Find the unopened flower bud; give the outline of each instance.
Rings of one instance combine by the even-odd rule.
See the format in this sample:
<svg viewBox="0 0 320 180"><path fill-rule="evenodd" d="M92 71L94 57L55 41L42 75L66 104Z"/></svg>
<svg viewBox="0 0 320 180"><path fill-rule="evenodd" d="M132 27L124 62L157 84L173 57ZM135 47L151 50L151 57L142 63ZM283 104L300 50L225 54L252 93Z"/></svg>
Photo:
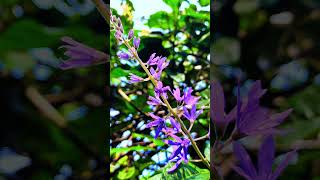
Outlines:
<svg viewBox="0 0 320 180"><path fill-rule="evenodd" d="M132 39L134 34L134 33L133 29L131 29L128 34L128 39Z"/></svg>
<svg viewBox="0 0 320 180"><path fill-rule="evenodd" d="M135 49L138 49L140 44L140 38L136 38L136 36L133 41L133 46L134 44Z"/></svg>

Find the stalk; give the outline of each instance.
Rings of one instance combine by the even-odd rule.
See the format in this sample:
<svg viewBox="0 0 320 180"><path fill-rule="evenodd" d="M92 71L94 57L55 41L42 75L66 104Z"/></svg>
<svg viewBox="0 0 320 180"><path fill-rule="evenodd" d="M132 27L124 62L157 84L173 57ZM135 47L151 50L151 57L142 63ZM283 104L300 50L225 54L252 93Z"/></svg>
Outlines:
<svg viewBox="0 0 320 180"><path fill-rule="evenodd" d="M92 0L92 2L96 5L96 9L97 8L99 12L102 16L107 22L109 25L110 20L110 16L109 11L110 13L110 8L102 1L104 0Z"/></svg>

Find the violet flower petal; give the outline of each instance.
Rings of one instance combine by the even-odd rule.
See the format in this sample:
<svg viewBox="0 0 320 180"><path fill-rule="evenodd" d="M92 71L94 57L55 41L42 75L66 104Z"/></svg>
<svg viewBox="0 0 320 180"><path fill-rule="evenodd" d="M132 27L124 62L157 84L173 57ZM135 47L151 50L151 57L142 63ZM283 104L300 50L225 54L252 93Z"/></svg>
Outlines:
<svg viewBox="0 0 320 180"><path fill-rule="evenodd" d="M170 160L174 158L180 154L182 149L182 146L179 146L171 155L168 159Z"/></svg>
<svg viewBox="0 0 320 180"><path fill-rule="evenodd" d="M63 69L67 69L83 67L92 65L101 64L106 62L109 60L109 56L102 52L78 42L69 37L64 37L60 39L67 45L63 45L58 48L65 48L66 50L64 54L70 58L62 62L59 66L59 68Z"/></svg>
<svg viewBox="0 0 320 180"><path fill-rule="evenodd" d="M174 164L167 172L169 173L172 173L178 168L182 161L182 159L180 159L175 163Z"/></svg>
<svg viewBox="0 0 320 180"><path fill-rule="evenodd" d="M273 172L271 180L275 180L279 177L281 173L288 165L291 159L293 159L296 154L297 154L296 150L289 152L286 154L286 158L282 161L276 169L274 173Z"/></svg>
<svg viewBox="0 0 320 180"><path fill-rule="evenodd" d="M258 161L258 172L259 176L266 176L272 173L272 166L274 159L275 144L272 136L268 136L261 146L259 150Z"/></svg>
<svg viewBox="0 0 320 180"><path fill-rule="evenodd" d="M223 89L220 83L218 82L214 82L212 85L211 95L210 100L211 104L210 113L212 116L213 121L219 126L225 126L228 122L225 121L224 112L225 107L225 103Z"/></svg>
<svg viewBox="0 0 320 180"><path fill-rule="evenodd" d="M236 171L239 175L243 176L246 180L255 180L253 179L246 173L246 171L245 173L243 169L237 166L233 166L232 169Z"/></svg>
<svg viewBox="0 0 320 180"><path fill-rule="evenodd" d="M240 166L243 170L249 176L254 179L256 176L257 178L257 173L255 167L253 165L250 157L244 148L240 143L236 142L234 142L233 145L233 150L235 155L239 161L240 165Z"/></svg>
<svg viewBox="0 0 320 180"><path fill-rule="evenodd" d="M133 46L134 44L135 49L138 49L140 44L140 38L136 38L136 36L133 41Z"/></svg>

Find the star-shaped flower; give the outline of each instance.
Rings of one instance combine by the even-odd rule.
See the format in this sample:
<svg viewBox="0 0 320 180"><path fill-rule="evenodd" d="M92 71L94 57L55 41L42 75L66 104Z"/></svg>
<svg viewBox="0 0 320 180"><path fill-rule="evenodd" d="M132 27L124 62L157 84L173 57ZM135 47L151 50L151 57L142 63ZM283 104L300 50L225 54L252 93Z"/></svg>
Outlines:
<svg viewBox="0 0 320 180"><path fill-rule="evenodd" d="M190 144L190 140L186 138L184 139L182 139L176 136L171 136L173 137L175 141L169 140L167 142L168 144L173 146L173 151L170 157L169 158L170 161L176 161L175 165L171 167L168 171L170 173L174 171L178 168L182 161L183 161L186 163L188 163L188 157L187 159L188 151L188 147Z"/></svg>
<svg viewBox="0 0 320 180"><path fill-rule="evenodd" d="M259 100L262 95L267 91L263 89L262 90L260 81L256 81L252 86L248 94L248 98L244 108L242 108L242 102L244 102L240 100L240 91L238 86L238 92L237 113L237 117L236 122L237 130L240 136L245 135L271 134L279 132L275 127L283 122L292 111L292 109L289 109L283 112L279 113L273 114L266 108L261 107L259 104Z"/></svg>
<svg viewBox="0 0 320 180"><path fill-rule="evenodd" d="M183 107L184 115L183 113L184 117L185 117L190 121L192 122L196 120L197 118L203 111L202 109L197 111L196 110L196 105L193 105L190 111L185 107Z"/></svg>
<svg viewBox="0 0 320 180"><path fill-rule="evenodd" d="M162 82L160 80L157 84L157 86L155 88L155 93L157 97L160 97L162 94L166 99L167 97L167 91L170 91L170 87L168 86L166 86L164 87Z"/></svg>
<svg viewBox="0 0 320 180"><path fill-rule="evenodd" d="M151 117L155 120L150 122L145 126L148 128L155 126L157 126L156 132L155 134L155 138L157 138L162 130L164 127L165 129L165 119L162 118L153 114L154 113L149 113L150 117Z"/></svg>
<svg viewBox="0 0 320 180"><path fill-rule="evenodd" d="M192 105L196 104L200 98L201 97L197 97L190 94L193 92L192 88L189 87L189 89L188 87L184 93L183 100L185 104L189 107L192 107Z"/></svg>

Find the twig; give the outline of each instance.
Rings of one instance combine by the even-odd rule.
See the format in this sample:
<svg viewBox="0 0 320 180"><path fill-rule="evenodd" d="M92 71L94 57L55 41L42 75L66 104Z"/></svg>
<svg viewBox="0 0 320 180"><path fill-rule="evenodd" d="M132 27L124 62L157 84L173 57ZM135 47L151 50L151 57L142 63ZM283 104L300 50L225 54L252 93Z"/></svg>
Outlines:
<svg viewBox="0 0 320 180"><path fill-rule="evenodd" d="M94 151L88 146L67 126L67 122L61 114L48 102L46 98L41 95L36 88L32 87L28 87L26 90L26 95L29 100L42 112L44 116L60 129L66 136L86 154L89 156L94 157L98 162L102 163L103 161L100 155Z"/></svg>
<svg viewBox="0 0 320 180"><path fill-rule="evenodd" d="M104 0L92 0L99 12L101 14L108 24L110 23L110 9L109 5L106 4L102 1Z"/></svg>
<svg viewBox="0 0 320 180"><path fill-rule="evenodd" d="M148 114L144 112L140 109L133 103L132 102L131 100L121 88L120 89L119 87L118 92L122 97L122 98L128 102L132 107L142 114L148 117L150 116Z"/></svg>

